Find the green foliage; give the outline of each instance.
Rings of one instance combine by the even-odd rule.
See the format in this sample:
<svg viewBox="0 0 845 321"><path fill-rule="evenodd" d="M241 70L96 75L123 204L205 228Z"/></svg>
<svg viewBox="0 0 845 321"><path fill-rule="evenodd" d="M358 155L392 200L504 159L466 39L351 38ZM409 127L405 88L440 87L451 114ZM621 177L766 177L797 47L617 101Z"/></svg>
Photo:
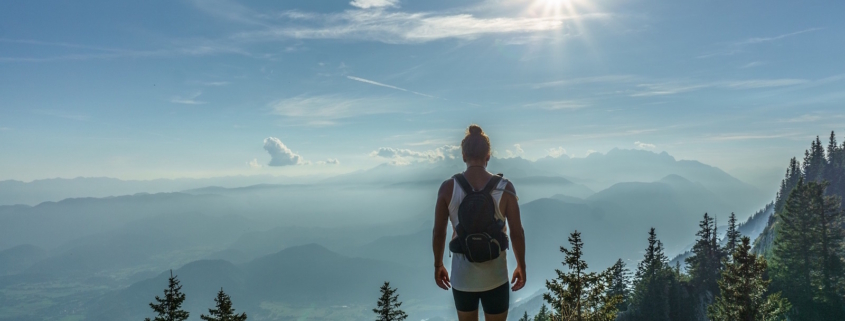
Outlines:
<svg viewBox="0 0 845 321"><path fill-rule="evenodd" d="M601 321L611 321L616 319L617 310L616 305L622 302L622 296L608 295L612 275L610 269L601 273L587 272L588 264L582 259L583 251L583 244L579 231L574 231L568 238L571 248L560 247L560 251L566 255L563 263L569 270L565 273L556 268L557 278L546 282L546 286L550 292L544 294L544 298L552 307L555 312L554 320Z"/></svg>
<svg viewBox="0 0 845 321"><path fill-rule="evenodd" d="M169 279L169 283L168 288L164 290L164 299L158 296L154 297L157 303L149 303L150 307L158 314L152 321L183 321L189 318L189 312L182 310L181 306L185 299L185 294L181 293L181 285L177 278L173 275L171 269L171 275ZM150 321L152 320L146 317L145 321Z"/></svg>
<svg viewBox="0 0 845 321"><path fill-rule="evenodd" d="M635 275L633 291L626 320L671 321L693 320L692 315L694 308L693 301L689 293L688 285L683 281L679 270L671 268L668 264L668 260L664 253L662 243L657 239L655 229L651 228L649 232L648 244L643 259L638 265Z"/></svg>
<svg viewBox="0 0 845 321"><path fill-rule="evenodd" d="M794 307L792 319L799 320L834 319L845 319L842 296L843 290L843 237L843 215L838 197L823 195L828 183L804 182L802 178L791 193L779 218L781 222L778 228L775 243L772 269L775 288L782 291Z"/></svg>
<svg viewBox="0 0 845 321"><path fill-rule="evenodd" d="M530 317L528 316L527 311L524 311L524 315L517 321L531 321Z"/></svg>
<svg viewBox="0 0 845 321"><path fill-rule="evenodd" d="M703 220L699 223L700 229L697 233L698 238L695 243L692 250L693 255L685 260L688 266L690 277L690 282L694 289L694 292L707 303L712 302L712 298L718 295L718 280L724 255L722 250L718 243L717 231L714 218L705 213Z"/></svg>
<svg viewBox="0 0 845 321"><path fill-rule="evenodd" d="M766 259L750 252L750 239L744 236L733 254L731 262L727 263L721 279L718 283L721 294L708 309L708 316L713 321L746 321L785 320L790 305L787 300L781 297L780 293L766 295L770 281L764 279L767 267Z"/></svg>
<svg viewBox="0 0 845 321"><path fill-rule="evenodd" d="M732 258L734 251L739 244L741 235L737 228L737 221L735 213L731 213L728 224L728 229L725 237L727 242L723 251L723 253L728 259Z"/></svg>
<svg viewBox="0 0 845 321"><path fill-rule="evenodd" d="M626 266L622 259L618 259L616 263L609 269L611 280L610 285L607 291L607 296L614 297L612 296L617 296L621 298L621 302L616 305L618 311L626 311L629 303L630 287L629 287L631 275L630 270L626 268Z"/></svg>
<svg viewBox="0 0 845 321"><path fill-rule="evenodd" d="M534 316L533 321L551 321L552 319L553 313L547 309L547 307L544 303L541 307L540 311Z"/></svg>
<svg viewBox="0 0 845 321"><path fill-rule="evenodd" d="M209 309L209 316L201 314L200 319L207 321L244 321L248 319L246 313L236 314L235 310L232 306L231 298L221 288L215 300L216 308L214 309Z"/></svg>
<svg viewBox="0 0 845 321"><path fill-rule="evenodd" d="M407 319L407 314L400 309L402 302L398 301L397 289L390 288L389 282L384 282L384 284L380 287L381 295L377 303L377 308L373 309L373 311L377 316L376 321L401 321Z"/></svg>

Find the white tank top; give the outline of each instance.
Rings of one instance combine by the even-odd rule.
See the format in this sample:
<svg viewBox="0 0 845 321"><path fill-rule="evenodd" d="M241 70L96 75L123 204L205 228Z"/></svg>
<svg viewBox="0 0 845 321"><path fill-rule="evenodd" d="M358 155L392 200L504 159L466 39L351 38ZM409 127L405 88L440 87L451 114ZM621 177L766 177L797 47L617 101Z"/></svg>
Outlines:
<svg viewBox="0 0 845 321"><path fill-rule="evenodd" d="M479 263L469 262L463 254L454 253L451 262L451 284L454 289L466 292L481 292L494 289L508 282L508 273L506 251L503 250L498 258L490 261ZM459 222L458 215L458 210L461 203L466 194L461 188L458 182L453 179L453 191L451 201L449 205L449 213L453 231ZM495 203L495 218L505 221L506 219L499 206L503 192L509 182L503 178L491 193ZM453 232L452 240L458 236ZM506 224L502 231L507 232Z"/></svg>

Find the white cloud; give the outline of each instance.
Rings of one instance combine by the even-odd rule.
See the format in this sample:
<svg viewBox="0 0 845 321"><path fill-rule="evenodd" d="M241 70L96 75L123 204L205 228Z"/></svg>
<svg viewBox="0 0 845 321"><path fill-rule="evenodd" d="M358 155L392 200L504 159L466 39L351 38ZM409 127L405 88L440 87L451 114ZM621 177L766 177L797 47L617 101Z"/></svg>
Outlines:
<svg viewBox="0 0 845 321"><path fill-rule="evenodd" d="M304 124L317 127L337 125L337 120L366 115L381 114L399 112L397 108L401 108L401 104L384 99L362 98L345 98L334 96L300 96L282 99L270 103L271 113L280 116L304 120Z"/></svg>
<svg viewBox="0 0 845 321"><path fill-rule="evenodd" d="M708 82L673 81L661 83L649 83L637 85L645 90L642 90L631 94L631 97L639 97L669 95L711 88L740 90L747 89L754 89L771 88L792 86L806 84L811 82L805 79L796 79L785 78L781 79L761 79L739 80L732 80Z"/></svg>
<svg viewBox="0 0 845 321"><path fill-rule="evenodd" d="M254 159L248 162L247 163L248 166L253 169L258 169L262 167L262 165L258 163L258 160L256 159Z"/></svg>
<svg viewBox="0 0 845 321"><path fill-rule="evenodd" d="M175 103L182 104L195 105L206 104L206 102L195 100L203 93L200 91L186 98L181 97L177 96L171 99L170 102Z"/></svg>
<svg viewBox="0 0 845 321"><path fill-rule="evenodd" d="M336 159L328 158L327 160L323 161L317 161L316 164L321 165L339 165L340 163L338 159Z"/></svg>
<svg viewBox="0 0 845 321"><path fill-rule="evenodd" d="M558 148L553 148L547 149L548 156L552 157L553 158L557 158L564 155L567 155L567 151L562 147L556 147Z"/></svg>
<svg viewBox="0 0 845 321"><path fill-rule="evenodd" d="M360 8L365 9L371 8L388 7L397 7L399 0L354 0L350 2L350 5Z"/></svg>
<svg viewBox="0 0 845 321"><path fill-rule="evenodd" d="M553 87L563 87L580 85L598 83L617 83L628 82L637 78L631 75L606 75L604 76L599 76L575 78L540 83L532 85L533 89L537 89Z"/></svg>
<svg viewBox="0 0 845 321"><path fill-rule="evenodd" d="M586 156L588 156L594 153L597 153L597 151L591 149L586 152Z"/></svg>
<svg viewBox="0 0 845 321"><path fill-rule="evenodd" d="M637 140L634 144L639 148L644 149L652 149L656 148L656 145L642 142L638 141Z"/></svg>
<svg viewBox="0 0 845 321"><path fill-rule="evenodd" d="M370 153L371 157L390 159L392 164L397 165L406 165L415 162L419 162L423 161L434 162L448 159L452 160L461 158L461 150L460 146L450 145L446 145L432 150L422 151L416 151L408 149L402 149L387 147L380 148Z"/></svg>
<svg viewBox="0 0 845 321"><path fill-rule="evenodd" d="M564 16L480 18L469 14L454 14L391 12L380 10L348 10L341 13L323 14L302 14L298 12L279 15L282 19L294 20L307 23L290 26L277 26L269 27L264 30L245 32L234 35L234 41L275 41L289 39L335 39L384 42L394 44L421 43L449 38L470 39L489 34L509 34L530 33L559 30L564 27L564 21L575 19L594 19L607 18L608 14L595 14Z"/></svg>
<svg viewBox="0 0 845 321"><path fill-rule="evenodd" d="M761 61L752 61L754 62L750 62L740 67L741 68L743 69L755 67L763 65L767 64L766 63Z"/></svg>
<svg viewBox="0 0 845 321"><path fill-rule="evenodd" d="M755 44L775 41L778 40L796 35L821 30L824 28L810 28L804 30L783 34L777 36L769 37L756 37L747 39L736 43L738 45L742 45Z"/></svg>
<svg viewBox="0 0 845 321"><path fill-rule="evenodd" d="M309 164L301 156L293 152L281 142L278 138L273 137L269 137L264 140L264 149L271 155L271 159L267 166L277 166L300 165Z"/></svg>
<svg viewBox="0 0 845 321"><path fill-rule="evenodd" d="M520 144L514 144L515 151L507 150L505 150L506 154L506 158L511 158L523 155L524 154L524 150L522 149Z"/></svg>
<svg viewBox="0 0 845 321"><path fill-rule="evenodd" d="M548 110L571 110L584 108L590 106L585 103L580 101L564 100L558 101L548 101L532 103L523 105L524 108L534 108Z"/></svg>
<svg viewBox="0 0 845 321"><path fill-rule="evenodd" d="M406 92L412 93L418 95L427 97L432 98L436 98L436 97L429 95L417 92L394 86L381 83L374 81L361 78L352 76L347 76L348 79L357 81L378 86L389 88Z"/></svg>

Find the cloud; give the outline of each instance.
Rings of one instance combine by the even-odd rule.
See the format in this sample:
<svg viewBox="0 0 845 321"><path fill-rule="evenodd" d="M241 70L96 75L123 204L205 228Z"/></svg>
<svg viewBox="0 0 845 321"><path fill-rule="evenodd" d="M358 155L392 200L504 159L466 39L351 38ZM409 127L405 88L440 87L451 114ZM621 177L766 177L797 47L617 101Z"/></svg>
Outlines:
<svg viewBox="0 0 845 321"><path fill-rule="evenodd" d="M397 7L399 0L354 0L350 2L350 5L360 8L365 9L371 8L388 7Z"/></svg>
<svg viewBox="0 0 845 321"><path fill-rule="evenodd" d="M604 76L584 77L553 81L534 84L531 86L535 89L554 87L562 87L596 83L615 83L628 82L637 78L631 75L606 75Z"/></svg>
<svg viewBox="0 0 845 321"><path fill-rule="evenodd" d="M751 38L735 43L737 45L743 45L756 44L775 41L783 39L789 37L801 34L816 31L824 29L822 28L811 28L803 30L784 34L771 37L757 37Z"/></svg>
<svg viewBox="0 0 845 321"><path fill-rule="evenodd" d="M393 44L405 44L422 43L444 39L473 39L483 35L532 33L557 30L562 29L566 20L579 19L602 19L610 15L597 13L584 15L533 17L518 17L514 18L502 17L481 18L468 14L443 14L427 12L416 13L402 12L390 12L382 10L348 10L341 13L319 14L306 14L299 12L287 12L276 17L285 20L286 26L275 26L262 30L243 32L233 36L233 40L265 42L292 39L336 39L366 41L375 41Z"/></svg>
<svg viewBox="0 0 845 321"><path fill-rule="evenodd" d="M271 155L271 159L267 166L277 166L300 165L308 164L301 156L293 152L281 142L278 138L273 137L269 137L264 140L264 149Z"/></svg>
<svg viewBox="0 0 845 321"><path fill-rule="evenodd" d="M317 161L316 164L323 165L339 165L340 163L338 159L336 159L328 158L327 160L323 161Z"/></svg>
<svg viewBox="0 0 845 321"><path fill-rule="evenodd" d="M400 112L401 104L384 99L366 98L345 98L337 96L299 96L272 101L269 105L272 114L284 117L298 119L298 123L316 127L336 125L340 120L359 116Z"/></svg>
<svg viewBox="0 0 845 321"><path fill-rule="evenodd" d="M170 100L171 103L185 104L190 105L197 105L206 104L206 102L195 100L203 93L200 91L186 98L185 98L178 96L175 97Z"/></svg>
<svg viewBox="0 0 845 321"><path fill-rule="evenodd" d="M0 131L11 131L12 129L8 127L0 127Z"/></svg>
<svg viewBox="0 0 845 321"><path fill-rule="evenodd" d="M642 97L651 96L670 95L710 88L739 90L744 89L756 89L782 87L799 85L809 83L807 79L795 79L785 78L783 79L762 79L740 80L733 80L710 82L703 82L697 83L693 82L675 81L660 83L653 83L641 84L636 87L644 88L644 90L631 94L630 97Z"/></svg>
<svg viewBox="0 0 845 321"><path fill-rule="evenodd" d="M524 150L522 149L520 144L514 144L513 146L515 147L515 151L507 150L505 150L506 154L506 158L511 158L519 156L524 154Z"/></svg>
<svg viewBox="0 0 845 321"><path fill-rule="evenodd" d="M551 148L546 150L549 156L553 158L557 158L567 154L567 151L562 147L558 147L556 148Z"/></svg>
<svg viewBox="0 0 845 321"><path fill-rule="evenodd" d="M253 159L252 161L247 162L247 164L250 168L254 169L258 169L262 167L263 166L258 163L257 159Z"/></svg>
<svg viewBox="0 0 845 321"><path fill-rule="evenodd" d="M752 61L754 62L750 62L742 66L739 67L743 69L750 68L759 66L767 64L765 62L757 61Z"/></svg>
<svg viewBox="0 0 845 321"><path fill-rule="evenodd" d="M392 164L397 165L406 165L415 162L420 162L424 161L433 162L449 159L450 160L459 159L461 156L461 150L460 146L450 145L446 145L432 150L422 151L415 151L408 149L402 149L387 147L380 148L370 153L371 157L390 159Z"/></svg>
<svg viewBox="0 0 845 321"><path fill-rule="evenodd" d="M429 95L417 92L394 86L381 83L374 81L361 78L352 76L347 76L347 78L353 80L365 83L374 85L393 89L406 92L412 93L418 95L427 97L432 98L436 98L436 97Z"/></svg>
<svg viewBox="0 0 845 321"><path fill-rule="evenodd" d="M638 148L645 149L655 149L656 147L656 145L647 143L639 142L641 141L637 141L634 143Z"/></svg>
<svg viewBox="0 0 845 321"><path fill-rule="evenodd" d="M586 156L588 156L594 153L597 153L597 151L591 149L586 152Z"/></svg>
<svg viewBox="0 0 845 321"><path fill-rule="evenodd" d="M571 110L584 108L589 106L589 104L580 101L566 100L562 100L558 101L546 101L526 104L522 106L525 108L530 108L548 110L552 111L555 110Z"/></svg>

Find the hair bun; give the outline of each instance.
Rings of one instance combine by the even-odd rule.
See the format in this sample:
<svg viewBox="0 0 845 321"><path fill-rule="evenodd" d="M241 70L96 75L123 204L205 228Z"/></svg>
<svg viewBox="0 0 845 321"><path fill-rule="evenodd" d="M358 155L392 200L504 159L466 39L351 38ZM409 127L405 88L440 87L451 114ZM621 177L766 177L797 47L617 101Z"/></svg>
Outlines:
<svg viewBox="0 0 845 321"><path fill-rule="evenodd" d="M469 135L482 135L483 133L483 131L481 127L477 125L473 124L468 127L467 131Z"/></svg>

